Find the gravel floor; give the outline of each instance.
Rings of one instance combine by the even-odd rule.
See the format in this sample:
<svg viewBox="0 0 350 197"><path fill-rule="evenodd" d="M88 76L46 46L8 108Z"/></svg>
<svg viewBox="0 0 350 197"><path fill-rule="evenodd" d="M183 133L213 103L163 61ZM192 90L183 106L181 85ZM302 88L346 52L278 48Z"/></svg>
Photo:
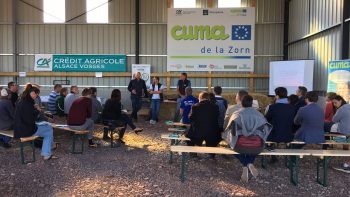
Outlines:
<svg viewBox="0 0 350 197"><path fill-rule="evenodd" d="M70 154L70 135L61 131L55 131L55 141L60 142L60 147L54 152L60 159L44 162L40 156L40 150L35 151L38 159L35 163L24 165L20 163L18 143L13 144L13 148L9 149L0 148L0 196L141 196L336 196L350 196L350 175L329 169L329 181L330 185L327 189L315 182L316 174L315 159L310 157L301 159L300 184L296 187L289 182L289 171L283 164L282 159L278 163L269 165L266 170L260 168L259 158L255 163L260 173L259 179L251 179L247 185L240 182L241 167L237 159L233 157L225 158L218 155L215 160L209 159L207 155L201 155L197 158L190 158L187 164L187 179L185 183L179 182L180 168L180 157L175 154L173 165L168 163L169 141L160 139L160 134L166 133L167 127L162 123L154 126L138 123L138 127L143 125L146 130L138 135L128 131L125 136L126 145L118 148L110 148L105 144L95 149L87 148L82 156ZM345 159L332 159L331 165L338 165ZM102 132L96 132L96 137L101 138Z"/></svg>

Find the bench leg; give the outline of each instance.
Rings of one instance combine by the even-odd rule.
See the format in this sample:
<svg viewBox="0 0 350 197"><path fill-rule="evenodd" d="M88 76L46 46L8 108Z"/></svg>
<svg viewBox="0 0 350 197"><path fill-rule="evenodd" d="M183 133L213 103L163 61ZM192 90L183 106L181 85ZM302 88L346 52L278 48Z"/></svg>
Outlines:
<svg viewBox="0 0 350 197"><path fill-rule="evenodd" d="M29 163L34 162L36 161L35 154L35 147L34 140L30 142L29 143L29 144L32 150L32 160L30 161L25 161L24 148L24 147L28 145L28 142L20 142L20 150L21 160L22 164L26 164Z"/></svg>
<svg viewBox="0 0 350 197"><path fill-rule="evenodd" d="M169 163L172 164L173 162L173 154L171 150L170 149ZM175 140L173 139L171 139L170 147L171 146L175 144Z"/></svg>
<svg viewBox="0 0 350 197"><path fill-rule="evenodd" d="M298 181L299 167L299 157L295 156L290 156L289 162L290 174L290 178L291 184L292 182L295 186L298 185Z"/></svg>
<svg viewBox="0 0 350 197"><path fill-rule="evenodd" d="M185 180L186 163L186 155L187 157L186 153L182 153L182 157L181 168L181 178L180 176L181 182L182 182L186 181Z"/></svg>
<svg viewBox="0 0 350 197"><path fill-rule="evenodd" d="M84 150L84 139L86 135L77 134L73 134L72 147L72 154L82 154ZM81 141L81 151L76 151L75 148L77 139L80 139Z"/></svg>
<svg viewBox="0 0 350 197"><path fill-rule="evenodd" d="M264 169L268 168L267 167L267 160L265 156L261 156L261 167Z"/></svg>
<svg viewBox="0 0 350 197"><path fill-rule="evenodd" d="M111 148L115 147L114 146L114 138L113 140L114 130L110 128L109 129L111 133L110 134L111 141L110 139Z"/></svg>
<svg viewBox="0 0 350 197"><path fill-rule="evenodd" d="M325 187L329 186L328 185L328 169L329 161L329 157L324 157L323 159L317 158L317 182ZM321 179L320 174L321 162L323 166L323 179Z"/></svg>

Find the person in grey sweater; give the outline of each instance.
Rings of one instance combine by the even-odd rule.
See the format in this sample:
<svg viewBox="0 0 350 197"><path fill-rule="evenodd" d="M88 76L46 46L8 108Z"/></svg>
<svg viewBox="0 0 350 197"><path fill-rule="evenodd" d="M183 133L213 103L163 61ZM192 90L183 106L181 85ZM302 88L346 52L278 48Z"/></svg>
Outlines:
<svg viewBox="0 0 350 197"><path fill-rule="evenodd" d="M254 177L258 177L258 172L253 164L257 155L262 151L264 147L264 143L272 130L272 126L268 123L264 116L252 107L253 99L249 94L243 97L241 103L243 108L233 113L230 119L228 126L225 131L222 135L222 137L230 146L233 149L240 154L236 155L243 167L243 170L241 178L242 182L248 182L249 178L248 173L248 169ZM239 139L249 140L248 136L249 137L259 137L261 142L261 147L251 148L246 147L239 143ZM249 139L252 140L252 138Z"/></svg>
<svg viewBox="0 0 350 197"><path fill-rule="evenodd" d="M100 120L100 113L101 115L103 108L102 110L102 106L100 102L100 101L97 100L97 89L95 87L91 87L90 89L92 94L91 96L92 104L92 110L91 119L96 123L98 123Z"/></svg>
<svg viewBox="0 0 350 197"><path fill-rule="evenodd" d="M65 97L64 104L64 110L65 114L69 115L68 114L72 104L75 100L79 98L79 90L77 86L71 86L70 91L70 93Z"/></svg>
<svg viewBox="0 0 350 197"><path fill-rule="evenodd" d="M1 90L0 101L0 130L4 130L4 131L13 129L14 123L14 119L15 109L12 103L10 93L8 90L4 89ZM12 139L8 137L0 135L0 141L2 142L2 146L6 148L10 148L11 146L10 147L9 141Z"/></svg>
<svg viewBox="0 0 350 197"><path fill-rule="evenodd" d="M333 123L338 125L338 127L337 131L340 133L350 135L350 104L347 104L346 102L341 96L337 95L332 101L336 109L337 109L335 114L332 119Z"/></svg>

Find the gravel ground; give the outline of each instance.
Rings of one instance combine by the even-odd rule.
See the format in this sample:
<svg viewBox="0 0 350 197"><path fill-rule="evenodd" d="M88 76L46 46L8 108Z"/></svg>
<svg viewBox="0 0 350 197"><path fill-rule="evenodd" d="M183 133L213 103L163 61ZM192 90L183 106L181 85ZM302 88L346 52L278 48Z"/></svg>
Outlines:
<svg viewBox="0 0 350 197"><path fill-rule="evenodd" d="M207 155L199 155L199 158L190 158L187 164L187 179L185 183L179 182L180 168L180 157L175 155L173 164L168 163L169 141L160 139L160 134L167 132L167 126L163 123L153 126L137 123L138 126L144 126L145 131L137 135L131 132L127 132L124 139L127 145L117 148L110 148L106 144L94 149L86 148L84 154L80 155L69 154L70 146L70 135L61 131L55 131L55 140L61 144L55 152L59 159L45 162L40 158L40 149L36 151L37 159L35 163L23 165L20 162L18 143L14 143L11 149L0 148L0 196L141 196L336 196L350 196L350 175L329 169L329 187L325 188L315 182L316 177L315 158L308 157L301 159L300 176L300 182L299 186L293 186L289 181L289 171L283 164L282 159L278 163L269 165L266 170L260 168L259 158L255 163L259 170L260 174L258 179L251 179L247 185L240 182L241 166L237 159L233 157L224 158L218 155L215 160L209 159ZM344 159L332 159L331 165L339 165ZM102 133L97 131L95 137L101 139Z"/></svg>

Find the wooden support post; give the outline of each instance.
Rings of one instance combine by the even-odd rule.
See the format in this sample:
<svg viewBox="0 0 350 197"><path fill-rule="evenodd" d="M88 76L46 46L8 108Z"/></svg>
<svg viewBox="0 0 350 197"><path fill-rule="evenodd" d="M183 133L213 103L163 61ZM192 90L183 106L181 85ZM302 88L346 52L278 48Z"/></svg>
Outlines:
<svg viewBox="0 0 350 197"><path fill-rule="evenodd" d="M207 7L209 8L213 8L213 0L207 0Z"/></svg>
<svg viewBox="0 0 350 197"><path fill-rule="evenodd" d="M173 0L167 0L167 6L168 8L172 8L173 6Z"/></svg>
<svg viewBox="0 0 350 197"><path fill-rule="evenodd" d="M208 76L208 90L210 93L212 85L212 80L211 71L209 71Z"/></svg>
<svg viewBox="0 0 350 197"><path fill-rule="evenodd" d="M170 72L167 72L168 76L167 74L166 81L167 91L170 91L171 81Z"/></svg>
<svg viewBox="0 0 350 197"><path fill-rule="evenodd" d="M252 93L254 93L254 78L250 77L249 80L249 91L250 95ZM253 74L252 72L251 74Z"/></svg>

